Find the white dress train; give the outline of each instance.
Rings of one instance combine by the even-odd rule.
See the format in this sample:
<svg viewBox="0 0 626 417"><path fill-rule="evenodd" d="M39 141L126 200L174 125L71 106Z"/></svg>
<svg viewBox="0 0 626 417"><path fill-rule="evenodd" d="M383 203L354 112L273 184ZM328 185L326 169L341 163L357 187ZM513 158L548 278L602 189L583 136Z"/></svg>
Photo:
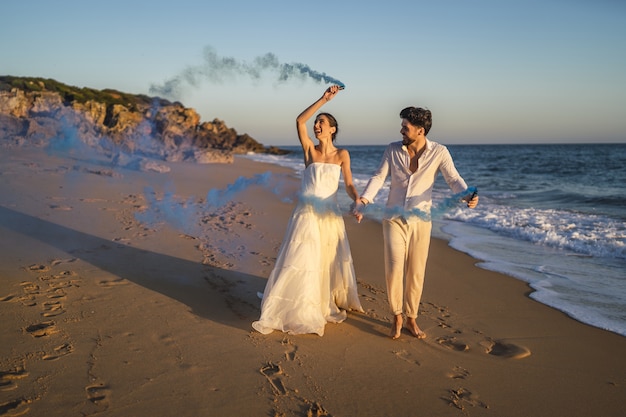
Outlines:
<svg viewBox="0 0 626 417"><path fill-rule="evenodd" d="M346 310L363 311L358 296L356 278L344 221L338 210L336 198L341 170L340 165L327 163L312 163L304 170L299 201L291 217L273 270L268 279L261 304L261 318L251 324L254 329L264 334L277 330L293 334L315 333L322 336L327 322L340 323L347 318Z"/></svg>

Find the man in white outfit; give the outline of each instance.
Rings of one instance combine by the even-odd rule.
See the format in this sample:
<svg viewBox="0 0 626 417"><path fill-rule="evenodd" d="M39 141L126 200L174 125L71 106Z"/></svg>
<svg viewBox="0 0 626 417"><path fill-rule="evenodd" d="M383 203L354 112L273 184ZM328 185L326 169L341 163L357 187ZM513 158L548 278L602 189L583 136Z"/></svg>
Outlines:
<svg viewBox="0 0 626 417"><path fill-rule="evenodd" d="M444 145L428 140L426 136L432 125L432 113L428 110L409 106L400 112L402 141L390 143L385 151L379 167L371 178L356 204L354 214L360 222L364 207L372 201L384 183L387 175L391 175L390 189L383 221L384 252L386 281L389 304L394 317L390 335L394 340L400 337L403 325L403 312L407 318L406 327L414 337L421 338L427 337L416 322L422 291L431 235L430 209L432 205L432 190L438 171L442 174L445 180L454 193L461 193L467 191L467 185L456 169L449 151ZM478 205L478 195L468 195L463 198L471 209Z"/></svg>

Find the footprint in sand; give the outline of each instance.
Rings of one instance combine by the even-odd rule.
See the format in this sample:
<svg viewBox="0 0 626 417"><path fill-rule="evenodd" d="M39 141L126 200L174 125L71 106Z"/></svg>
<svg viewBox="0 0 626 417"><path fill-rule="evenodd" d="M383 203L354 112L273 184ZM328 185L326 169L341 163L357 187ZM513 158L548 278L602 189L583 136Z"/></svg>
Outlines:
<svg viewBox="0 0 626 417"><path fill-rule="evenodd" d="M10 295L5 296L1 298L0 297L0 302L8 302L13 300L16 296L17 295L12 294L8 294Z"/></svg>
<svg viewBox="0 0 626 417"><path fill-rule="evenodd" d="M66 296L66 292L62 289L50 289L46 292L47 294L47 298L52 299L56 299L65 298Z"/></svg>
<svg viewBox="0 0 626 417"><path fill-rule="evenodd" d="M285 345L289 348L286 349L284 353L287 361L293 361L296 359L296 355L297 347L293 345L293 344L290 339L286 338L281 341L281 345Z"/></svg>
<svg viewBox="0 0 626 417"><path fill-rule="evenodd" d="M34 265L30 265L27 269L32 272L36 272L40 273L49 271L51 269L48 266L40 264L32 264Z"/></svg>
<svg viewBox="0 0 626 417"><path fill-rule="evenodd" d="M358 280L357 283L360 286L366 289L371 293L375 295L381 293L385 293L385 291L374 286L368 283Z"/></svg>
<svg viewBox="0 0 626 417"><path fill-rule="evenodd" d="M25 294L30 295L39 295L40 291L40 288L38 284L26 281L21 283L20 284Z"/></svg>
<svg viewBox="0 0 626 417"><path fill-rule="evenodd" d="M53 205L48 206L52 209L64 211L68 211L73 210L73 208L72 206L58 205L53 204Z"/></svg>
<svg viewBox="0 0 626 417"><path fill-rule="evenodd" d="M360 298L364 300L372 303L376 301L376 299L367 295L368 294L360 294Z"/></svg>
<svg viewBox="0 0 626 417"><path fill-rule="evenodd" d="M43 307L44 311L40 314L44 317L52 317L60 315L66 312L63 307L60 301L48 301L43 303Z"/></svg>
<svg viewBox="0 0 626 417"><path fill-rule="evenodd" d="M78 259L76 258L70 258L68 259L56 259L51 261L51 266L55 266L60 264L63 263L71 263L76 261Z"/></svg>
<svg viewBox="0 0 626 417"><path fill-rule="evenodd" d="M97 384L91 385L86 387L87 398L93 403L97 405L104 406L108 406L108 397L110 393L110 389L108 385L100 383L101 384Z"/></svg>
<svg viewBox="0 0 626 417"><path fill-rule="evenodd" d="M261 374L264 375L270 384L275 394L280 395L285 395L287 392L281 379L281 375L283 374L282 368L278 365L269 362L260 369Z"/></svg>
<svg viewBox="0 0 626 417"><path fill-rule="evenodd" d="M25 295L18 298L18 299L24 306L29 307L36 306L37 304L35 297L31 295Z"/></svg>
<svg viewBox="0 0 626 417"><path fill-rule="evenodd" d="M476 406L488 409L489 407L487 404L478 399L477 395L474 394L470 391L464 388L460 388L456 389L450 389L450 396L447 400L449 404L454 406L460 410L465 410L467 406L476 407Z"/></svg>
<svg viewBox="0 0 626 417"><path fill-rule="evenodd" d="M326 416L330 417L330 414L324 409L322 405L316 402L316 403L311 404L308 410L307 411L307 417L322 417Z"/></svg>
<svg viewBox="0 0 626 417"><path fill-rule="evenodd" d="M166 334L158 336L158 342L163 345L166 346L172 346L176 344L176 340L172 335L168 334Z"/></svg>
<svg viewBox="0 0 626 417"><path fill-rule="evenodd" d="M452 379L465 379L469 377L470 376L470 372L466 369L459 366L455 366L453 369L447 376Z"/></svg>
<svg viewBox="0 0 626 417"><path fill-rule="evenodd" d="M118 278L120 279L98 281L98 285L104 287L114 287L124 285L126 285L130 282L122 278Z"/></svg>
<svg viewBox="0 0 626 417"><path fill-rule="evenodd" d="M502 341L487 340L480 343L485 349L485 353L495 356L503 358L512 359L521 359L527 357L531 355L531 351L525 347L509 343L502 342Z"/></svg>
<svg viewBox="0 0 626 417"><path fill-rule="evenodd" d="M289 342L289 348L284 352L285 358L288 361L293 361L296 359L296 355L297 347L290 344Z"/></svg>
<svg viewBox="0 0 626 417"><path fill-rule="evenodd" d="M432 313L427 309L431 308L437 310L432 314L437 316L433 318L438 321L437 326L444 329L448 329L452 327L447 321L452 317L447 307L442 307L430 302L425 304L423 309L425 314Z"/></svg>
<svg viewBox="0 0 626 417"><path fill-rule="evenodd" d="M40 281L45 282L50 280L54 278L50 275L40 275L39 278Z"/></svg>
<svg viewBox="0 0 626 417"><path fill-rule="evenodd" d="M33 337L37 338L51 335L52 334L57 333L56 325L54 321L48 321L35 324L29 326L24 329L27 333L31 334Z"/></svg>
<svg viewBox="0 0 626 417"><path fill-rule="evenodd" d="M452 350L463 352L469 350L469 346L465 343L457 340L455 336L444 336L436 339L436 342L445 347Z"/></svg>
<svg viewBox="0 0 626 417"><path fill-rule="evenodd" d="M6 371L0 371L0 391L8 391L15 390L18 386L13 382L26 377L30 374L22 367L15 368L17 369Z"/></svg>
<svg viewBox="0 0 626 417"><path fill-rule="evenodd" d="M59 273L51 275L42 275L38 278L42 281L47 283L48 287L54 290L61 288L67 288L73 286L79 287L81 281L78 279L71 279L72 277L77 277L77 273L70 270L66 270ZM70 278L69 281L61 281L59 280Z"/></svg>
<svg viewBox="0 0 626 417"><path fill-rule="evenodd" d="M253 256L259 257L261 259L257 262L263 266L270 266L274 263L273 262L274 259L266 256L262 253L257 251L250 251L249 254Z"/></svg>
<svg viewBox="0 0 626 417"><path fill-rule="evenodd" d="M62 345L55 348L54 349L54 353L52 354L48 354L44 355L42 359L44 360L51 361L56 360L64 356L73 352L73 347L70 343L66 343Z"/></svg>
<svg viewBox="0 0 626 417"><path fill-rule="evenodd" d="M30 411L29 405L32 401L28 399L24 398L13 400L6 402L0 403L0 415L14 416L18 416L26 414Z"/></svg>
<svg viewBox="0 0 626 417"><path fill-rule="evenodd" d="M77 273L73 271L69 270L66 270L54 275L52 275L52 279L58 279L77 276Z"/></svg>
<svg viewBox="0 0 626 417"><path fill-rule="evenodd" d="M50 288L55 289L67 288L74 287L80 287L80 281L76 280L73 280L69 281L59 281L57 282L53 281L48 284Z"/></svg>
<svg viewBox="0 0 626 417"><path fill-rule="evenodd" d="M405 350L403 348L402 350L392 351L396 357L414 365L420 366L420 362L416 360L411 358L411 354Z"/></svg>

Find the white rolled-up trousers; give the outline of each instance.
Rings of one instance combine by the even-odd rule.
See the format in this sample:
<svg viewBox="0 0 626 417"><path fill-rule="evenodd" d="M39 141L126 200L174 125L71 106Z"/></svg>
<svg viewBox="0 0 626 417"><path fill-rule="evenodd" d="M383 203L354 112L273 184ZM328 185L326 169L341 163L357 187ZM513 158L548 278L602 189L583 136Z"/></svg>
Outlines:
<svg viewBox="0 0 626 417"><path fill-rule="evenodd" d="M388 298L391 311L395 316L403 313L408 317L413 318L417 317L424 284L425 273L431 236L432 222L419 220L407 222L403 217L383 220L385 274Z"/></svg>

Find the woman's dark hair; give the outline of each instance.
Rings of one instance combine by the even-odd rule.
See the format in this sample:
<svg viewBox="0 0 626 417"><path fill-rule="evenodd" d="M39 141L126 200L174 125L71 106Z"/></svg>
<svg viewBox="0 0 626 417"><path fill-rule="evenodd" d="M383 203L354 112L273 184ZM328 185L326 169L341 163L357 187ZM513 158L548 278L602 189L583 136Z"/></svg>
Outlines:
<svg viewBox="0 0 626 417"><path fill-rule="evenodd" d="M400 117L407 120L410 123L415 126L424 128L425 132L424 134L427 135L430 130L432 126L432 115L431 111L426 109L414 107L407 107L400 112Z"/></svg>
<svg viewBox="0 0 626 417"><path fill-rule="evenodd" d="M334 142L336 138L336 136L339 131L338 123L334 116L333 116L329 113L320 113L316 116L319 118L320 116L324 116L328 119L330 127L335 127L335 131L332 135L332 141Z"/></svg>

